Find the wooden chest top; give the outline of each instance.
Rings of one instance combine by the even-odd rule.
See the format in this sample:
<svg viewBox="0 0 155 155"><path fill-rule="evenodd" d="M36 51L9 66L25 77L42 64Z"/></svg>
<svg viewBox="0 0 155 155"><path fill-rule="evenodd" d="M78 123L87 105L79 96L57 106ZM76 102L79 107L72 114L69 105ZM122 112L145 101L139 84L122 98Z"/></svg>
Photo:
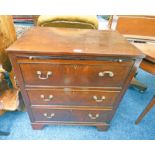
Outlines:
<svg viewBox="0 0 155 155"><path fill-rule="evenodd" d="M29 53L57 55L79 55L84 56L82 55L109 56L116 56L135 57L139 57L141 58L145 56L136 48L136 47L132 45L121 35L118 32L109 30L111 31L83 29L60 28L39 27L35 27L33 28L32 28L28 31L19 39L12 45L7 49L8 52L25 53Z"/></svg>

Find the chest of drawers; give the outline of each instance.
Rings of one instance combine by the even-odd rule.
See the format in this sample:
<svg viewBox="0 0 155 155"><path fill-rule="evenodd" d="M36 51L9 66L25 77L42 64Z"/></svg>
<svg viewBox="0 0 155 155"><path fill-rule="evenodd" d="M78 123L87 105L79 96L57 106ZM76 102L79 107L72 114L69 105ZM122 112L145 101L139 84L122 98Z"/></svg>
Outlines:
<svg viewBox="0 0 155 155"><path fill-rule="evenodd" d="M40 129L44 127L44 125L58 124L65 125L84 125L95 126L100 130L107 130L120 102L143 57L144 57L142 53L132 45L127 42L121 35L113 31L108 31L88 30L56 28L47 28L35 27L28 31L23 36L7 49L23 98L30 118L33 129Z"/></svg>

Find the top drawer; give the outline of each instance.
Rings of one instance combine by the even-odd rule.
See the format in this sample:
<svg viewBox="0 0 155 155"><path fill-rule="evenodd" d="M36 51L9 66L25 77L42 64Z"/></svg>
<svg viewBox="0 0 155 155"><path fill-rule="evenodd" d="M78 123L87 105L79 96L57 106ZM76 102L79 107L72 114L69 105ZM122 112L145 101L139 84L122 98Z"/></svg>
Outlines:
<svg viewBox="0 0 155 155"><path fill-rule="evenodd" d="M133 61L114 62L110 61L92 61L84 60L86 61L78 60L48 60L50 61L44 60L46 61L42 60L21 61L19 60L18 62L20 66L24 81L26 86L34 85L35 86L68 86L74 86L95 87L121 87L123 84L133 64Z"/></svg>

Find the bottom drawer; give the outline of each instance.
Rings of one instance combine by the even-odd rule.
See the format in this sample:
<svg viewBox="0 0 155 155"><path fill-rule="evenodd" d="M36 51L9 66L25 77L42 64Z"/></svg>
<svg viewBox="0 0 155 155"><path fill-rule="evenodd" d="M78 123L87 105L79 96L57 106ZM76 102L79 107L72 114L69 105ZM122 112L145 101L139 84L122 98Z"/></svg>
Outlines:
<svg viewBox="0 0 155 155"><path fill-rule="evenodd" d="M61 122L67 121L70 122L100 122L107 121L111 120L112 114L112 110L84 110L66 109L32 109L33 115L36 122L56 122L54 121Z"/></svg>

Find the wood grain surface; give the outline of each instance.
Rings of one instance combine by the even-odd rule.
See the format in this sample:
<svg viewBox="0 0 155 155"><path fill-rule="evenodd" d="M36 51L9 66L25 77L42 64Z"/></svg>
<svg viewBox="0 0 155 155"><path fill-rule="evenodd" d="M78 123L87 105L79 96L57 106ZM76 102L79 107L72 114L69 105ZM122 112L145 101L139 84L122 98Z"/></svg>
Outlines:
<svg viewBox="0 0 155 155"><path fill-rule="evenodd" d="M136 47L132 45L123 37L117 32L113 31L93 30L86 30L66 28L53 28L47 27L49 28L41 27L35 27L25 33L20 39L7 49L8 52L21 52L31 53L36 52L34 53L51 54L57 54L59 51L59 54L64 55L92 55L113 56L117 56L140 57L144 57L144 56Z"/></svg>

